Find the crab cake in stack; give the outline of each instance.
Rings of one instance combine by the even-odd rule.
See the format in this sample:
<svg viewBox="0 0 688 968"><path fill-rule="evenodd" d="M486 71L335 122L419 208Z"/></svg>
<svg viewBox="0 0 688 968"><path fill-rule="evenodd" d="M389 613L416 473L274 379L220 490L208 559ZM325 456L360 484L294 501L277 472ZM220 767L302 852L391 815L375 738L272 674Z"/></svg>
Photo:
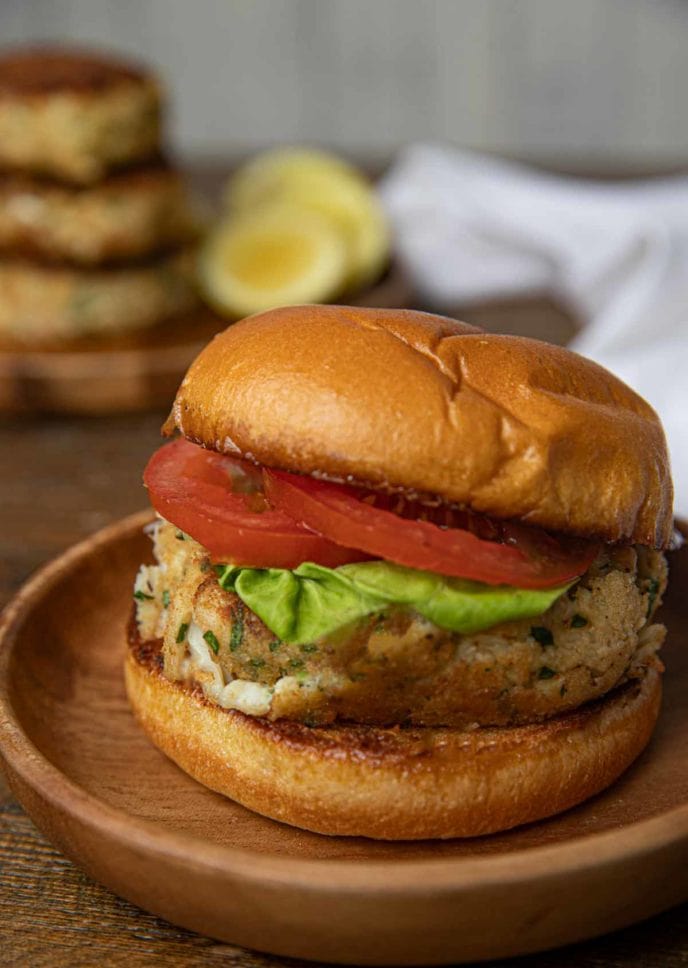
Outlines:
<svg viewBox="0 0 688 968"><path fill-rule="evenodd" d="M157 163L116 173L96 185L77 188L15 174L0 175L0 254L55 263L69 263L86 267L148 258L193 241L197 228L184 181L179 172L162 162Z"/></svg>
<svg viewBox="0 0 688 968"><path fill-rule="evenodd" d="M0 59L0 334L18 343L32 343L127 331L152 326L192 310L197 304L193 245L199 230L182 176L162 158L160 141L162 98L159 81L146 70L99 55L76 50L42 48L13 52Z"/></svg>
<svg viewBox="0 0 688 968"><path fill-rule="evenodd" d="M193 308L196 303L194 283L195 271L193 252L187 251L157 259L149 264L86 271L65 267L47 267L27 262L0 262L0 332L19 341L66 339L89 335L120 333L151 326Z"/></svg>
<svg viewBox="0 0 688 968"><path fill-rule="evenodd" d="M159 148L161 117L161 88L153 75L137 67L84 51L38 48L9 53L0 59L0 167L10 170L37 173L75 184L94 184L116 168L143 162L155 156Z"/></svg>

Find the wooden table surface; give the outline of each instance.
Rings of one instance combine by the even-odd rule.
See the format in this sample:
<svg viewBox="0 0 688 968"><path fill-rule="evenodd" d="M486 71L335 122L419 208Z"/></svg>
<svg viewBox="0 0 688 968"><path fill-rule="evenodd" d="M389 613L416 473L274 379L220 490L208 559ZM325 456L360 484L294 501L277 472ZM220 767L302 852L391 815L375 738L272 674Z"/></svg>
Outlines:
<svg viewBox="0 0 688 968"><path fill-rule="evenodd" d="M295 963L218 943L175 927L134 907L92 882L53 847L24 814L0 776L0 965L21 968L79 968L83 966L195 966L219 964L253 967ZM149 454L158 445L162 413L120 417L19 419L0 423L0 606L35 568L74 542L111 521L147 504L140 474ZM676 968L688 965L688 905L616 934L555 952L511 961L509 965L545 968ZM574 329L572 320L545 300L488 306L460 314L464 319L494 328L565 342Z"/></svg>

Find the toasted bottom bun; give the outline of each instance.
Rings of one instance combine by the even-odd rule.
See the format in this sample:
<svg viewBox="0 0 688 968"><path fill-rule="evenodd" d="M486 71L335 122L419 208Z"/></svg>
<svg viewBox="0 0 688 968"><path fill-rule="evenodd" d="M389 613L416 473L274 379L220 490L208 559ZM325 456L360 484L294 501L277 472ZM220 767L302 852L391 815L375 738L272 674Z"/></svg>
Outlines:
<svg viewBox="0 0 688 968"><path fill-rule="evenodd" d="M657 668L649 668L643 679L628 684L596 702L542 724L469 730L427 727L389 728L349 725L310 727L287 721L272 722L215 706L204 699L200 691L166 679L160 670L159 643L132 642L126 659L126 683L130 702L141 725L156 746L196 780L265 816L319 833L393 840L464 837L488 834L547 817L574 806L608 786L635 760L650 739L660 708L662 679Z"/></svg>

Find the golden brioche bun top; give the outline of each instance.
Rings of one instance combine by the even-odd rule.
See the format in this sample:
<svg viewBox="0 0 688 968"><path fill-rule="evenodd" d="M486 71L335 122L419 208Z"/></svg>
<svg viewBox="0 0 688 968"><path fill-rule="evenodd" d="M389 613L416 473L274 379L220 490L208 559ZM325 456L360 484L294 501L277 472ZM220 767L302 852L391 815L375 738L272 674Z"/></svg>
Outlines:
<svg viewBox="0 0 688 968"><path fill-rule="evenodd" d="M602 367L566 349L530 339L486 333L464 323L422 312L325 306L279 308L247 318L216 336L194 361L180 387L164 431L171 434L176 426L186 438L220 452L241 455L269 466L328 478L432 494L497 518L512 518L557 531L666 547L672 533L672 488L665 437L657 415L644 400Z"/></svg>

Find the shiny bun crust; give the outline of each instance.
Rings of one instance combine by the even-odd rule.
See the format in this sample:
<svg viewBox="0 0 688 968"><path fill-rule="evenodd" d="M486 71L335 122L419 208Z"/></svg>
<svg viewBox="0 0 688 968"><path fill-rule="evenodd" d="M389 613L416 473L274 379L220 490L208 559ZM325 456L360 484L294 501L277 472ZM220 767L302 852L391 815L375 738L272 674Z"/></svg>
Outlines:
<svg viewBox="0 0 688 968"><path fill-rule="evenodd" d="M176 427L189 439L220 452L243 455L264 464L296 472L432 494L498 518L514 518L553 530L666 547L672 531L672 490L666 444L659 418L646 402L606 370L568 350L526 338L486 333L451 319L419 312L327 306L305 306L277 309L245 319L216 336L192 364L180 388L165 429L169 434Z"/></svg>
<svg viewBox="0 0 688 968"><path fill-rule="evenodd" d="M209 704L199 693L166 679L153 661L142 660L145 650L129 649L126 666L127 692L136 716L155 745L197 781L268 817L322 834L368 837L387 840L464 837L488 834L547 817L574 806L608 786L631 764L648 742L656 721L661 697L661 678L656 668L650 668L643 679L574 712L539 725L467 731L443 728L383 729L357 726L309 727L283 721L273 723Z"/></svg>

